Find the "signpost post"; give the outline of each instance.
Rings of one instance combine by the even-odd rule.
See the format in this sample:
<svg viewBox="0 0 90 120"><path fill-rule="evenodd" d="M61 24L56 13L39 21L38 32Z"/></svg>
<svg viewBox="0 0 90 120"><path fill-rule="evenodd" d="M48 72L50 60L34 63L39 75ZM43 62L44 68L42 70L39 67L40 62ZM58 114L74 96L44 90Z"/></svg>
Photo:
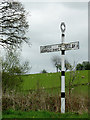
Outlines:
<svg viewBox="0 0 90 120"><path fill-rule="evenodd" d="M66 27L64 23L62 21L60 28L61 26L62 35L61 36L62 40L62 44L63 44L61 48L61 113L65 113L65 63L64 61L65 57L64 59L65 55L65 49L64 42L65 34L64 34Z"/></svg>
<svg viewBox="0 0 90 120"><path fill-rule="evenodd" d="M62 59L61 64L61 113L65 113L65 63L64 59L65 55L65 50L74 50L79 49L79 41L68 43L64 43L65 33L64 35L66 28L65 24L63 21L60 26L62 34L61 37L62 39L61 44L57 44L44 46L40 46L40 53L53 52L61 51L61 59L62 57L61 61Z"/></svg>

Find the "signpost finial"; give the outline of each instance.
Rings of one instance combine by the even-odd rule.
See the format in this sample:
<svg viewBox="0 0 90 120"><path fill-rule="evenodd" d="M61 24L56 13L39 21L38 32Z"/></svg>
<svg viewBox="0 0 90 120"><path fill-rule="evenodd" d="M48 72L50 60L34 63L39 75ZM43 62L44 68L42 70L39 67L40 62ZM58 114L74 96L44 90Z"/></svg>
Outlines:
<svg viewBox="0 0 90 120"><path fill-rule="evenodd" d="M62 43L64 43L64 39L65 35L64 33L66 29L65 23L63 22L62 21L60 26L62 34L61 33L62 37L61 36L62 39Z"/></svg>
<svg viewBox="0 0 90 120"><path fill-rule="evenodd" d="M65 23L63 22L61 22L60 29L61 27L61 32L64 33L66 29Z"/></svg>

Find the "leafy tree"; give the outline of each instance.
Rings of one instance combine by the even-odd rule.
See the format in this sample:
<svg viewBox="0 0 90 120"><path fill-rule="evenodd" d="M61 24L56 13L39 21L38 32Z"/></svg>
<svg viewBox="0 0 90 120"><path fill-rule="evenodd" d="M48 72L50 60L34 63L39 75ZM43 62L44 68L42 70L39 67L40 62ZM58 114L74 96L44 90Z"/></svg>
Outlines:
<svg viewBox="0 0 90 120"><path fill-rule="evenodd" d="M20 87L20 86L23 81L23 79L21 75L26 73L30 69L29 64L28 60L27 62L26 60L25 62L21 64L20 61L20 57L19 59L20 55L15 51L13 55L12 51L9 51L6 55L6 56L7 57L3 58L2 65L2 87L4 92L6 92L8 90L12 90Z"/></svg>
<svg viewBox="0 0 90 120"><path fill-rule="evenodd" d="M46 73L48 72L44 69L40 72L42 73Z"/></svg>
<svg viewBox="0 0 90 120"><path fill-rule="evenodd" d="M9 0L10 1L6 0L1 0L0 5L0 45L4 47L9 49L12 48L16 48L14 47L20 48L20 46L21 46L23 42L25 42L29 44L29 40L26 35L27 31L29 26L27 21L26 20L26 16L27 14L23 6L20 2ZM13 47L10 47L11 46Z"/></svg>
<svg viewBox="0 0 90 120"><path fill-rule="evenodd" d="M79 63L78 65L77 63L76 70L83 70L83 65Z"/></svg>
<svg viewBox="0 0 90 120"><path fill-rule="evenodd" d="M83 65L83 69L86 70L90 70L90 62L89 61L85 61L81 64Z"/></svg>
<svg viewBox="0 0 90 120"><path fill-rule="evenodd" d="M7 89L10 90L14 89L20 85L23 79L22 78L20 75L24 74L28 71L29 67L29 62L27 62L27 61L22 64L20 64L20 54L19 54L16 52L17 48L21 48L23 42L30 44L28 37L26 35L27 31L29 27L27 20L26 22L27 13L24 8L22 4L19 2L12 0L1 0L0 3L0 46L1 46L8 49L9 50L4 59L2 62L2 87L5 92Z"/></svg>
<svg viewBox="0 0 90 120"><path fill-rule="evenodd" d="M90 70L90 62L88 61L84 61L84 63L83 61L81 65L80 62L78 65L77 63L76 70Z"/></svg>

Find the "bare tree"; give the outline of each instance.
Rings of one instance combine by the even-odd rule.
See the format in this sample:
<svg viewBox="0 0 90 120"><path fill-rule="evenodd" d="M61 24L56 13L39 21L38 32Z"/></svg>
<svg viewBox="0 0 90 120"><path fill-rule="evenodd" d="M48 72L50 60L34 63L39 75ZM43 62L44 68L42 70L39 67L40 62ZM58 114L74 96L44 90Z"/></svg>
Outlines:
<svg viewBox="0 0 90 120"><path fill-rule="evenodd" d="M58 73L58 70L61 70L61 57L57 56L53 56L51 59L53 63L57 70ZM65 66L66 70L69 70L73 67L72 66L68 61L69 60L65 60Z"/></svg>
<svg viewBox="0 0 90 120"><path fill-rule="evenodd" d="M53 56L51 59L53 63L56 68L57 71L57 73L60 68L61 70L61 58L58 56Z"/></svg>
<svg viewBox="0 0 90 120"><path fill-rule="evenodd" d="M7 1L9 0L1 0L0 5L0 45L6 48L10 48L10 46L12 46L11 48L20 48L20 46L21 46L23 42L25 42L29 44L29 40L26 35L26 33L29 27L28 22L27 23L26 18L27 14L22 4L19 2L11 0Z"/></svg>

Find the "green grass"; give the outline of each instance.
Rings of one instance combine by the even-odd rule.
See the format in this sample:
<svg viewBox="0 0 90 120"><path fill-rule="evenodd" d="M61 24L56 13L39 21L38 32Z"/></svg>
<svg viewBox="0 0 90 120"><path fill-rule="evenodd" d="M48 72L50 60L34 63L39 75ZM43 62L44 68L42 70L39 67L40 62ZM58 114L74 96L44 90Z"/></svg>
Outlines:
<svg viewBox="0 0 90 120"><path fill-rule="evenodd" d="M44 74L35 74L27 75L23 76L24 81L23 86L23 90L36 89L39 83L39 87L49 88L56 87L60 85L60 77L59 73L46 73Z"/></svg>
<svg viewBox="0 0 90 120"><path fill-rule="evenodd" d="M72 94L76 95L80 95L78 96L83 95L83 97L87 97L89 92L88 91L88 86L84 85L82 85L84 86L80 85L76 87L73 87Z"/></svg>
<svg viewBox="0 0 90 120"><path fill-rule="evenodd" d="M4 111L3 114L3 116L1 117L6 118L88 118L88 113L78 114L80 113L66 113L64 114L52 112L46 111L34 111L24 112L20 111L8 110L9 111Z"/></svg>
<svg viewBox="0 0 90 120"><path fill-rule="evenodd" d="M35 89L38 87L36 86L47 88L60 87L61 85L61 73L45 73L43 74L36 74L24 75L22 76L24 80L22 87L22 90L26 90ZM83 70L81 71L77 71L77 74L76 79L73 83L73 85L76 84L88 83L88 71L87 70ZM66 76L65 80L66 78L65 82L66 80L66 84L68 87L68 82L70 78L70 72L66 72Z"/></svg>

